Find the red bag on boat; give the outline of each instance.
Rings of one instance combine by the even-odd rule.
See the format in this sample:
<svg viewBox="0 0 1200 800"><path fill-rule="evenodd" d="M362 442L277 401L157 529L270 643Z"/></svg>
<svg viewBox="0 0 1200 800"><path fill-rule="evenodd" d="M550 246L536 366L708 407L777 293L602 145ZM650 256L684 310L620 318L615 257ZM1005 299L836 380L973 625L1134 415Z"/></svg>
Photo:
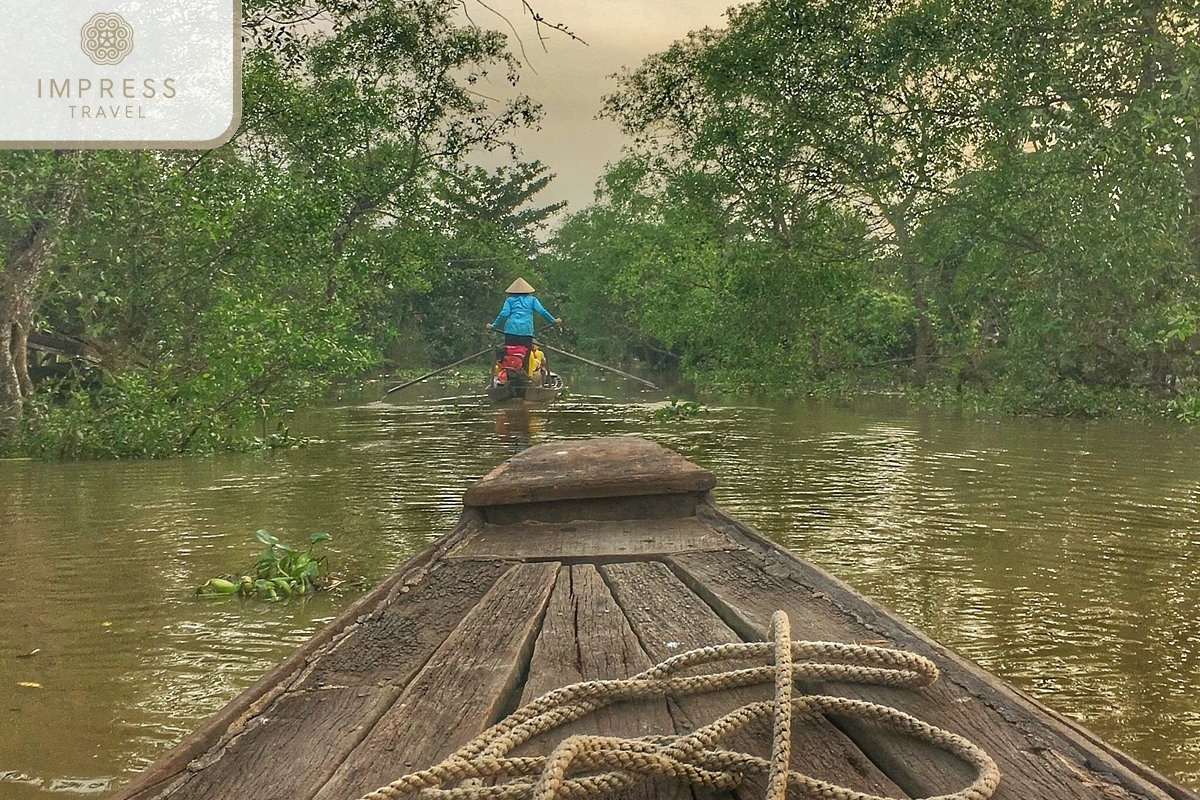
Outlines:
<svg viewBox="0 0 1200 800"><path fill-rule="evenodd" d="M499 364L506 370L523 370L525 366L525 359L528 353L528 349L519 345L507 345L504 349L504 354Z"/></svg>

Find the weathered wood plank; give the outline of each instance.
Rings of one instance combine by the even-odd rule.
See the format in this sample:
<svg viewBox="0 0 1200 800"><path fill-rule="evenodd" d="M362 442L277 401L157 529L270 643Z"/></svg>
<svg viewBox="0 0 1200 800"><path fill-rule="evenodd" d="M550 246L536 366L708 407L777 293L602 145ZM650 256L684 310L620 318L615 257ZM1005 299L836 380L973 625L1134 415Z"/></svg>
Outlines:
<svg viewBox="0 0 1200 800"><path fill-rule="evenodd" d="M509 566L501 563L460 563L437 565L386 605L365 617L314 658L308 672L297 677L294 687L237 725L225 743L203 756L196 765L205 769L175 788L169 796L174 800L202 800L219 795L232 785L249 797L310 797L320 788L434 653Z"/></svg>
<svg viewBox="0 0 1200 800"><path fill-rule="evenodd" d="M540 560L620 558L727 548L731 546L729 539L693 517L669 519L597 521L581 520L564 523L527 522L523 524L502 526L486 525L448 553L448 558L504 558L517 559L535 557Z"/></svg>
<svg viewBox="0 0 1200 800"><path fill-rule="evenodd" d="M512 565L501 562L480 562L468 564L439 560L419 584L401 588L393 601L359 624L352 635L337 642L313 664L302 685L303 689L318 690L339 686L358 687L384 685L403 687L496 582Z"/></svg>
<svg viewBox="0 0 1200 800"><path fill-rule="evenodd" d="M236 794L258 798L346 800L439 760L516 705L528 663L530 671L523 699L576 680L631 674L690 647L764 637L773 610L788 611L796 638L886 643L934 658L944 675L936 685L919 691L827 684L810 688L889 704L973 740L997 759L1004 774L996 800L1131 800L1200 799L927 637L818 569L797 559L711 505L712 474L647 440L618 437L578 442L554 442L524 451L467 492L467 504L457 529L409 562L117 794L126 800L195 800ZM835 718L796 729L793 767L874 795L933 794L960 788L969 778L964 767L942 753L856 721ZM688 730L769 691L763 688L613 708L571 724L571 729L637 736L653 728ZM728 744L766 756L768 723ZM662 796L673 787L637 786L642 798Z"/></svg>
<svg viewBox="0 0 1200 800"><path fill-rule="evenodd" d="M554 442L532 447L498 466L465 492L464 501L467 506L485 506L591 498L707 491L716 484L715 476L676 453L647 440L636 437L608 437L600 439Z"/></svg>
<svg viewBox="0 0 1200 800"><path fill-rule="evenodd" d="M648 669L652 663L641 647L629 624L594 566L578 565L561 569L535 647L521 703L525 704L552 690L583 681L624 679ZM531 740L516 751L517 755L548 754L556 744L571 735L588 734L634 738L654 734L671 734L676 730L664 699L640 703L623 703L608 707ZM628 800L692 798L691 791L673 782L655 780L641 783L613 797Z"/></svg>
<svg viewBox="0 0 1200 800"><path fill-rule="evenodd" d="M1134 797L1163 798L1168 796L1158 785L1130 772L1115 760L1083 742L1074 730L1048 723L1039 706L869 602L832 577L773 545L763 552L733 551L697 557L687 554L668 559L743 636L765 636L773 612L780 608L789 614L794 639L867 642L902 648L934 659L942 673L937 683L918 691L879 687L825 686L821 690L892 706L973 741L995 759L1003 775L995 800L1038 797L1047 800L1109 800ZM967 773L923 746L876 732L851 720L838 723L852 734L893 779L912 795L929 795L963 786Z"/></svg>
<svg viewBox="0 0 1200 800"><path fill-rule="evenodd" d="M742 641L700 598L681 583L661 562L644 562L604 565L601 570L649 656L657 663L691 649L711 645ZM859 791L883 796L904 797L902 790L880 772L853 743L831 724L821 720L799 725L793 730L792 767L805 773ZM678 699L689 730L705 725L737 707L773 696L772 687L735 689ZM728 743L731 748L768 758L771 738L770 722L751 725ZM758 785L739 792L739 796L762 797L762 786Z"/></svg>
<svg viewBox="0 0 1200 800"><path fill-rule="evenodd" d="M558 567L557 563L513 565L465 618L318 793L317 800L341 800L358 797L407 773L434 765L494 722L511 698L528 657L550 592L554 585Z"/></svg>
<svg viewBox="0 0 1200 800"><path fill-rule="evenodd" d="M278 699L265 713L257 715L241 726L241 732L223 751L211 752L193 764L190 769L203 769L164 796L164 800L209 800L224 796L235 786L237 796L276 800L311 796L325 783L362 737L371 721L378 719L394 700L397 692L386 688L341 688L315 692L289 692Z"/></svg>
<svg viewBox="0 0 1200 800"><path fill-rule="evenodd" d="M577 565L560 570L535 647L521 701L526 703L556 688L583 681L625 678L649 668L653 663L642 649L627 620L595 567L591 565ZM673 724L663 705L657 708L649 708L645 716L637 720L619 719L597 715L598 729L609 730L624 736L639 736L654 732L670 732Z"/></svg>
<svg viewBox="0 0 1200 800"><path fill-rule="evenodd" d="M522 503L491 506L477 509L490 524L509 525L528 522L565 523L581 520L644 520L695 516L696 508L707 499L707 493L698 491L672 494L642 495L613 498L594 498L572 499L535 503Z"/></svg>

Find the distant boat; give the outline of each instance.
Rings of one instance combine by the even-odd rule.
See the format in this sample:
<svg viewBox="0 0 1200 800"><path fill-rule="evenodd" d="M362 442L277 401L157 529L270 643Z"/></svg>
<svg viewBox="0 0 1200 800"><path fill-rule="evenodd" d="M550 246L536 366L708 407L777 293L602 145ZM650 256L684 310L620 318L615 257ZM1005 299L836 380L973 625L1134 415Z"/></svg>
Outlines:
<svg viewBox="0 0 1200 800"><path fill-rule="evenodd" d="M549 403L558 398L564 390L563 380L558 374L550 372L542 384L537 384L527 380L507 380L499 383L494 376L487 387L487 393L490 400L496 404L519 402L534 404L542 404Z"/></svg>

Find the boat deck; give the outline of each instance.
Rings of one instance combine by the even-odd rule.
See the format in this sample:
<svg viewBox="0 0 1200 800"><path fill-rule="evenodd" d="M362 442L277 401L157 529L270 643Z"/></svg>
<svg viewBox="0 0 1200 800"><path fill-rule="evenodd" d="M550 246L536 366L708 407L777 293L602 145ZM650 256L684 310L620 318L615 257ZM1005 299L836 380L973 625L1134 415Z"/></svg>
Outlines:
<svg viewBox="0 0 1200 800"><path fill-rule="evenodd" d="M889 706L968 739L994 759L1001 776L994 798L1093 800L1197 797L926 637L824 572L804 562L721 512L711 501L712 474L643 438L613 438L539 445L501 465L467 492L463 516L457 528L369 593L346 613L116 795L129 800L242 797L351 800L440 761L520 706L553 689L582 681L626 678L693 648L767 639L773 613L786 611L793 639L895 647L933 660L941 676L924 688L895 688L832 680L798 685L797 690L867 700ZM950 794L972 783L974 771L946 752L862 720L829 714L807 718L792 729L791 768L864 795L900 798ZM614 704L525 743L517 754L548 753L565 734L596 733L627 738L692 732L743 704L770 698L772 687L751 686L689 696L653 697ZM699 788L658 776L617 791L620 797L762 797L766 778L760 775L731 790ZM771 736L770 721L747 724L726 743L730 749L767 755Z"/></svg>

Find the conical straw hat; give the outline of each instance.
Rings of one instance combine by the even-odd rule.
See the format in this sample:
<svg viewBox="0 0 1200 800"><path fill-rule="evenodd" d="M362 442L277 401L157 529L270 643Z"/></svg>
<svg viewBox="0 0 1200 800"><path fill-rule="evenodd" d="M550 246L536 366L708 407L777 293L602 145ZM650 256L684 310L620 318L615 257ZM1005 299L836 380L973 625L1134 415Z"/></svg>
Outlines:
<svg viewBox="0 0 1200 800"><path fill-rule="evenodd" d="M506 293L511 294L519 294L534 293L535 289L522 277L518 277L506 290Z"/></svg>

